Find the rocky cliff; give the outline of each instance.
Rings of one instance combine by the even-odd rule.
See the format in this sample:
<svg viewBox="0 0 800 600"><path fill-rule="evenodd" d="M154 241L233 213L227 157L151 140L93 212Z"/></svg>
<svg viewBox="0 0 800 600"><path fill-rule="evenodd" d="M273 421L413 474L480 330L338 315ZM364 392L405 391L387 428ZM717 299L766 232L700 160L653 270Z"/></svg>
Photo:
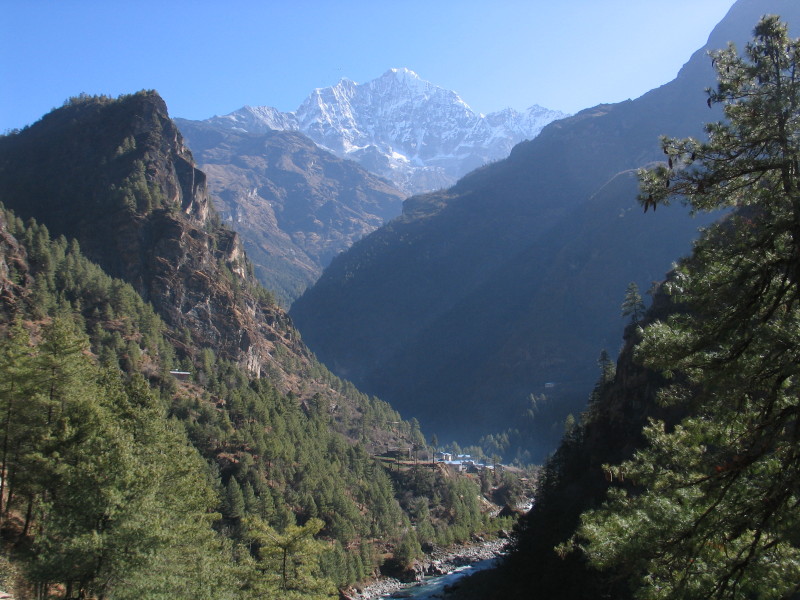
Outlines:
<svg viewBox="0 0 800 600"><path fill-rule="evenodd" d="M214 348L221 356L239 362L256 375L272 373L286 392L298 388L298 376L274 356L291 357L296 364L310 364L311 356L293 329L289 318L256 283L237 234L223 226L210 203L205 174L197 169L178 129L169 118L165 104L155 92L143 92L119 98L76 97L18 133L0 138L0 194L6 206L23 218L33 217L48 227L54 236L62 235L79 241L84 253L112 275L130 282L143 298L152 303L171 330L177 345Z"/></svg>

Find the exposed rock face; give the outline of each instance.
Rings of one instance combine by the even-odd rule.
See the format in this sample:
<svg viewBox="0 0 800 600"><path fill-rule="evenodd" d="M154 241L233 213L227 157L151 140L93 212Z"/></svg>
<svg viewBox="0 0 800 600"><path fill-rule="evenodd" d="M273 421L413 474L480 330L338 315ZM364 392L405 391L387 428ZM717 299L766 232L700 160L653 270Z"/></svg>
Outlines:
<svg viewBox="0 0 800 600"><path fill-rule="evenodd" d="M296 380L272 356L278 346L299 361L308 361L310 355L297 336L287 315L256 287L237 234L222 226L210 203L204 174L194 167L193 158L168 115L164 101L154 92L142 92L119 99L79 97L19 133L0 138L0 192L6 205L23 218L33 217L48 227L53 234L78 239L84 252L112 275L128 281L154 307L178 338L187 331L193 345L213 348L222 356L240 362L256 375L270 371L288 392Z"/></svg>
<svg viewBox="0 0 800 600"><path fill-rule="evenodd" d="M165 321L176 328L188 330L197 343L222 349L225 356L235 359L256 375L265 374L276 345L281 344L293 355L308 358L308 353L295 334L288 316L272 303L259 298L247 286L248 277L244 255L237 235L228 231L218 231L215 236L204 230L191 226L169 214L163 214L149 221L147 230L140 232L140 240L154 243L144 250L147 296Z"/></svg>
<svg viewBox="0 0 800 600"><path fill-rule="evenodd" d="M536 136L547 123L567 115L535 105L523 112L507 109L486 115L476 114L455 92L441 88L421 79L412 71L403 68L390 70L378 78L362 85L344 78L333 87L315 89L294 113L283 113L271 107L245 107L227 115L205 121L218 127L256 133L272 130L300 131L317 143L341 157L351 158L367 169L389 180L406 193L421 193L452 185L461 176L485 163L506 157L516 143Z"/></svg>
<svg viewBox="0 0 800 600"><path fill-rule="evenodd" d="M287 305L316 280L331 258L400 213L403 195L387 182L350 161L341 159L321 149L299 132L275 131L253 134L218 127L208 123L175 119L208 177L208 187L221 218L240 234L258 279L269 289L274 291Z"/></svg>
<svg viewBox="0 0 800 600"><path fill-rule="evenodd" d="M318 278L333 257L401 212L401 201L406 193L442 189L473 168L507 156L515 142L535 137L546 123L566 115L535 106L522 113L509 109L484 116L475 113L455 93L424 81L408 69L392 69L376 80L360 85L345 78L333 87L316 89L294 113L282 113L271 107L245 107L226 116L200 121L175 119L209 178L209 187L219 212L242 236L257 277L287 305Z"/></svg>

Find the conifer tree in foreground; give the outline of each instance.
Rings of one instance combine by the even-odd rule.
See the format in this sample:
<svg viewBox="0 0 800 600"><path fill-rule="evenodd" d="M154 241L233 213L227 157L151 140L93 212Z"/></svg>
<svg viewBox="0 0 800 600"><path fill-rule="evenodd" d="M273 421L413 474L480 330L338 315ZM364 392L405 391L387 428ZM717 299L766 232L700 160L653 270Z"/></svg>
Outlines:
<svg viewBox="0 0 800 600"><path fill-rule="evenodd" d="M709 104L722 103L727 121L707 125L708 141L663 138L667 164L641 172L641 201L646 210L680 198L696 212L731 208L731 214L706 233L664 286L676 305L689 309L643 328L636 356L642 363L667 375L676 383L661 392L662 402L687 406L691 415L671 430L655 420L645 431L649 445L624 464L608 469L625 486L612 489L604 507L584 515L577 539L596 568L611 568L628 578L638 598L787 598L800 589L800 267L800 40L789 40L786 26L775 17L763 18L741 57L732 46L712 55L718 78L717 90L709 91Z"/></svg>
<svg viewBox="0 0 800 600"><path fill-rule="evenodd" d="M222 556L224 548L211 529L215 498L205 479L205 463L189 445L180 426L163 418L163 410L141 375L125 379L119 371L101 369L88 352L88 342L68 315L61 315L42 326L40 343L34 345L18 319L11 327L9 336L0 339L0 420L3 424L2 464L6 503L3 508L5 520L21 519L21 530L8 529L6 536L16 536L14 555L37 598L45 598L55 588L63 589L65 597L119 598L224 598L220 591L226 587L224 562L217 566L212 559ZM175 594L175 582L181 581L185 595Z"/></svg>

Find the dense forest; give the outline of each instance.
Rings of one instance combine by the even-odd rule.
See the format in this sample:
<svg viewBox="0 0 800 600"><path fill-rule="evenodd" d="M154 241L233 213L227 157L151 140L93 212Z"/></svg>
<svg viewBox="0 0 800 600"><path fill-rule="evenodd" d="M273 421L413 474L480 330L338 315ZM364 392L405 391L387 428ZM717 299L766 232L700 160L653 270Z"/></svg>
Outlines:
<svg viewBox="0 0 800 600"><path fill-rule="evenodd" d="M474 475L458 475L441 466L375 458L390 449L428 449L417 423L405 421L390 406L332 375L302 347L283 312L254 280L247 259L237 251L235 237L220 224L204 195L202 174L193 168L153 92L119 98L75 97L35 126L0 139L4 194L9 203L52 219L47 206L56 206L53 236L46 225L6 207L0 214L0 389L0 510L2 542L0 585L20 598L322 598L375 575L383 564L408 569L422 554L422 547L443 546L511 526L509 519L493 519L481 494L496 494L512 503L518 484L508 473L486 481ZM113 237L152 242L156 249L138 254ZM273 329L248 327L247 314L263 315ZM48 156L49 178L36 177L42 156ZM55 159L65 143L73 146L62 164ZM81 136L47 137L65 127ZM106 267L88 259L78 237ZM252 361L253 348L270 350ZM107 268L130 280L112 277Z"/></svg>
<svg viewBox="0 0 800 600"><path fill-rule="evenodd" d="M8 261L8 281L22 294L3 310L7 327L0 350L2 397L2 468L6 474L0 483L6 554L2 575L7 586L43 599L56 588L68 599L76 594L108 598L149 597L293 597L323 596L373 574L388 550L408 565L421 555L421 544L464 542L474 533L511 525L508 521L491 522L479 503L480 480L449 476L445 470L424 467L389 470L365 449L332 429L330 408L319 398L308 405L280 392L264 378L254 379L232 362L217 359L208 348L195 357L181 356L165 336L165 325L130 286L105 274L64 237L52 241L46 228L33 222L27 225L7 210L2 216L6 241L18 240L16 259ZM409 428L409 435L423 445L425 440L386 405L372 399L364 419ZM192 382L179 382L169 371L173 364L192 371ZM283 564L283 552L289 552L291 571Z"/></svg>

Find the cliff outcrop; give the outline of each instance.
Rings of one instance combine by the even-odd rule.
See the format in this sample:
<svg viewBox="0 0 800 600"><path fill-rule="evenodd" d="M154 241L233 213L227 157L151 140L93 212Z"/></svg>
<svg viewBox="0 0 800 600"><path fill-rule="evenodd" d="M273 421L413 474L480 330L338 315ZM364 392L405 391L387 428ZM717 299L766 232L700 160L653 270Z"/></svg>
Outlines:
<svg viewBox="0 0 800 600"><path fill-rule="evenodd" d="M291 357L295 364L311 363L311 356L295 332L289 318L256 283L237 234L222 225L210 202L205 174L194 166L194 159L170 118L164 101L154 92L142 92L117 99L83 96L72 99L22 131L0 138L0 195L7 206L23 219L34 218L48 227L53 235L77 240L85 254L112 275L131 283L143 298L151 303L173 332L177 346L213 347L222 357L239 362L255 375L273 373L286 392L294 389L296 380L275 356Z"/></svg>

